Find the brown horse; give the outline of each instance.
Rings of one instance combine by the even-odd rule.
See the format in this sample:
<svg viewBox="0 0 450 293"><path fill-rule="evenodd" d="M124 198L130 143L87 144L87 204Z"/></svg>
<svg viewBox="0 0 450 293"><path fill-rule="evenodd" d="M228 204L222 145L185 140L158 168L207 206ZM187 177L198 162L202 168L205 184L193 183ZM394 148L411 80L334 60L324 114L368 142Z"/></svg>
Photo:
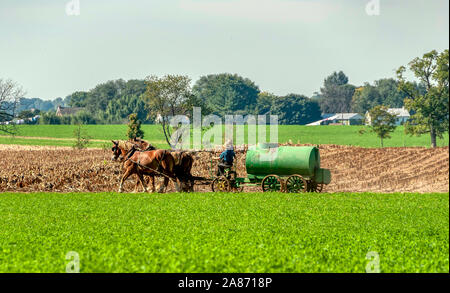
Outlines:
<svg viewBox="0 0 450 293"><path fill-rule="evenodd" d="M113 161L119 161L123 162L126 157L134 146L137 150L141 151L148 150L157 150L154 146L147 142L139 138L136 138L126 141L121 140L115 141L112 140L113 145L112 149L113 155L111 159ZM139 178L136 178L136 183L134 192L137 192L139 186L140 180ZM154 177L149 177L152 181L152 187L154 184ZM147 179L147 185L149 182Z"/></svg>
<svg viewBox="0 0 450 293"><path fill-rule="evenodd" d="M162 192L167 187L170 178L174 183L176 190L179 191L179 186L173 170L175 164L173 156L168 151L164 150L139 151L134 145L125 159L124 166L125 171L120 181L119 193L123 191L123 184L126 179L133 174L137 175L139 180L142 185L145 193L147 190L147 186L144 179L144 175L150 176L152 180L152 192L155 192L154 177L162 175L164 178L164 185L160 187L158 192Z"/></svg>
<svg viewBox="0 0 450 293"><path fill-rule="evenodd" d="M156 150L156 146L155 148L153 145L146 141L141 139L142 138L135 138L129 141L131 142L135 145L141 150Z"/></svg>
<svg viewBox="0 0 450 293"><path fill-rule="evenodd" d="M126 157L128 153L132 148L134 144L132 142L128 141L112 141L113 145L112 149L113 155L111 158L112 161L123 161L125 157Z"/></svg>
<svg viewBox="0 0 450 293"><path fill-rule="evenodd" d="M164 185L159 188L158 192L162 192L167 186L169 182L169 178L173 180L176 189L178 192L179 188L173 169L174 169L174 158L168 151L162 150L142 151L134 144L128 141L112 141L114 145L111 149L113 153L111 160L115 161L119 160L124 162L125 173L124 173L120 182L119 192L122 192L123 187L123 183L127 178L133 174L136 174L138 178L136 182L135 190L136 192L140 181L146 193L147 189L147 185L142 175L149 175L152 183L152 191L155 192L155 177L160 175L164 177Z"/></svg>
<svg viewBox="0 0 450 293"><path fill-rule="evenodd" d="M175 160L175 166L174 171L175 175L181 183L181 187L183 191L193 191L194 181L191 172L194 161L192 154L184 151L170 151L173 156ZM157 150L154 146L146 141L139 138L134 138L131 142L138 148L142 150ZM137 185L140 183L137 181Z"/></svg>
<svg viewBox="0 0 450 293"><path fill-rule="evenodd" d="M172 155L175 160L175 164L174 171L175 176L180 182L182 191L186 191L188 192L193 191L194 181L191 172L194 161L192 154L187 152L181 151L169 151ZM113 153L112 160L116 161L117 160L123 161L129 152L134 146L136 149L141 151L146 150L156 150L156 148L151 144L139 138L135 138L135 139L127 141L112 141L114 145L112 149ZM137 191L140 181L139 177L137 179L135 189ZM149 177L152 181L152 185L154 185L154 177ZM146 183L149 184L148 180Z"/></svg>
<svg viewBox="0 0 450 293"><path fill-rule="evenodd" d="M171 153L175 160L175 165L174 172L181 184L182 191L193 192L194 190L194 181L191 172L194 161L192 154L184 151L175 151Z"/></svg>

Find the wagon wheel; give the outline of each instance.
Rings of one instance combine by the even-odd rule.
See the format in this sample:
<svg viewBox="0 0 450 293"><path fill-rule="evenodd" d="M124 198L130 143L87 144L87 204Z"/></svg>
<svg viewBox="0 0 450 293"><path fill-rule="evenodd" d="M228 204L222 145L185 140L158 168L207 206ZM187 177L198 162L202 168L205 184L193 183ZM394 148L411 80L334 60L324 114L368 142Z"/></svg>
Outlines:
<svg viewBox="0 0 450 293"><path fill-rule="evenodd" d="M305 179L304 179L299 175L291 175L286 181L286 192L291 193L297 193L306 192L308 189L309 185Z"/></svg>
<svg viewBox="0 0 450 293"><path fill-rule="evenodd" d="M308 192L310 192L321 193L323 189L324 184L322 183L318 183L314 181L309 181L308 184Z"/></svg>
<svg viewBox="0 0 450 293"><path fill-rule="evenodd" d="M215 192L229 192L231 189L231 184L229 180L224 176L220 176L220 177L215 178L211 184L212 191Z"/></svg>
<svg viewBox="0 0 450 293"><path fill-rule="evenodd" d="M276 175L269 175L265 177L262 182L261 185L263 192L283 192L284 188L284 185L282 179L280 179L280 177Z"/></svg>
<svg viewBox="0 0 450 293"><path fill-rule="evenodd" d="M234 171L229 171L227 175L227 178L230 180L235 180L237 177L237 173Z"/></svg>
<svg viewBox="0 0 450 293"><path fill-rule="evenodd" d="M244 186L244 184L243 183L235 182L234 183L232 188L233 190L233 192L238 193L239 193L243 192Z"/></svg>

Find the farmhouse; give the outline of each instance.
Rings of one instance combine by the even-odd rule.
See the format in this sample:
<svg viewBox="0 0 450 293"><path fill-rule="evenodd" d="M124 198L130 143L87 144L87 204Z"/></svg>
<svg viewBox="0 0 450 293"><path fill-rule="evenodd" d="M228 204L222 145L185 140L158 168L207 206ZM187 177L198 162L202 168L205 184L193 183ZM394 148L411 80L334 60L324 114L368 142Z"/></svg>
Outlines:
<svg viewBox="0 0 450 293"><path fill-rule="evenodd" d="M359 125L363 124L364 118L364 117L357 113L337 113L335 114L324 114L322 115L323 119L309 124L306 125L308 126L329 125Z"/></svg>
<svg viewBox="0 0 450 293"><path fill-rule="evenodd" d="M56 112L56 115L60 117L70 115L74 115L78 113L78 112L83 110L86 108L80 107L63 107L59 105Z"/></svg>
<svg viewBox="0 0 450 293"><path fill-rule="evenodd" d="M402 125L410 118L410 114L408 110L407 111L404 107L402 108L390 108L387 110L390 114L394 114L397 116L396 119L396 125ZM370 114L367 110L366 115L366 125L371 125L371 119Z"/></svg>

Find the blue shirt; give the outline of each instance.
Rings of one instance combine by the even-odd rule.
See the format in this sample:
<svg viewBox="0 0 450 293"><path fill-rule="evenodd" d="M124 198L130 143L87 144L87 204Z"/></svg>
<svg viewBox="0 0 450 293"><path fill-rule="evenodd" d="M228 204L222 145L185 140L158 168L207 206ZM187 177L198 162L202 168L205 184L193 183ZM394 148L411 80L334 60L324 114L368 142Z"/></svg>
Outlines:
<svg viewBox="0 0 450 293"><path fill-rule="evenodd" d="M220 159L223 159L227 164L231 165L233 164L233 160L235 156L235 154L233 150L226 150L220 154Z"/></svg>

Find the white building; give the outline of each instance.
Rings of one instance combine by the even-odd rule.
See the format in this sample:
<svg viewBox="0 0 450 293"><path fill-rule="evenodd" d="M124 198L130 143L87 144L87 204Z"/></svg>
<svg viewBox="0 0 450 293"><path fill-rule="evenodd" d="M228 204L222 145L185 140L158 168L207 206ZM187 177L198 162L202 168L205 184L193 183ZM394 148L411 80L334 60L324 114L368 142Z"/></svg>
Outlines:
<svg viewBox="0 0 450 293"><path fill-rule="evenodd" d="M403 107L404 108L390 108L386 111L391 114L395 114L396 116L396 125L402 125L410 118L410 114L408 110ZM366 125L371 125L371 118L368 110L366 113Z"/></svg>
<svg viewBox="0 0 450 293"><path fill-rule="evenodd" d="M363 124L364 118L364 117L357 113L337 113L335 114L325 114L323 115L324 119L308 124L306 125L308 126L329 125L359 125Z"/></svg>

